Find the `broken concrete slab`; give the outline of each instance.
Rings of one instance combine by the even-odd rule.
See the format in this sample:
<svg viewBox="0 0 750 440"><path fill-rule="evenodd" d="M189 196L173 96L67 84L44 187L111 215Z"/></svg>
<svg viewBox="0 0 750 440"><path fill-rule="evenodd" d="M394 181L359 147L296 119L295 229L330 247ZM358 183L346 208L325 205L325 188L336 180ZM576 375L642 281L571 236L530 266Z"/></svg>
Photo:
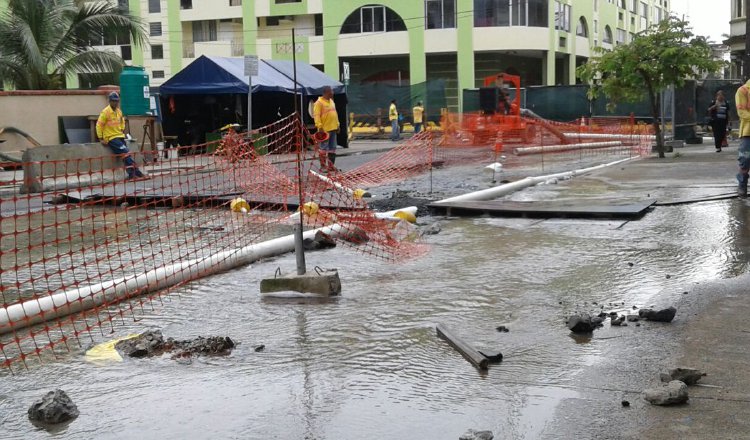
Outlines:
<svg viewBox="0 0 750 440"><path fill-rule="evenodd" d="M680 404L687 402L689 398L687 386L683 381L672 380L667 385L657 388L648 389L643 392L643 398L653 405L658 405L662 406Z"/></svg>
<svg viewBox="0 0 750 440"><path fill-rule="evenodd" d="M675 316L677 311L675 307L670 307L656 311L652 309L643 309L639 310L639 316L650 321L661 322L671 322Z"/></svg>
<svg viewBox="0 0 750 440"><path fill-rule="evenodd" d="M49 392L39 400L32 404L28 411L28 416L31 421L50 425L62 423L76 418L79 414L79 410L75 404L63 390L58 389Z"/></svg>

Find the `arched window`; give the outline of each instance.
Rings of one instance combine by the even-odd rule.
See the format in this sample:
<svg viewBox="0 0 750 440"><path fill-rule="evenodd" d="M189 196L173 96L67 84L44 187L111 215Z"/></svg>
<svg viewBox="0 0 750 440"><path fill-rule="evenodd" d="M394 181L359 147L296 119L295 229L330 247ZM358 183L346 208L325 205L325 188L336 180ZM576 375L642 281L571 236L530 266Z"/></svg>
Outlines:
<svg viewBox="0 0 750 440"><path fill-rule="evenodd" d="M578 24L576 28L576 35L579 36L584 37L588 37L588 28L587 23L585 17L581 16L579 20Z"/></svg>
<svg viewBox="0 0 750 440"><path fill-rule="evenodd" d="M607 25L604 30L604 34L603 43L613 44L613 38L612 31L609 25Z"/></svg>
<svg viewBox="0 0 750 440"><path fill-rule="evenodd" d="M341 29L341 34L381 32L406 31L406 26L402 18L391 9L381 5L368 5L360 8L351 13L344 22Z"/></svg>

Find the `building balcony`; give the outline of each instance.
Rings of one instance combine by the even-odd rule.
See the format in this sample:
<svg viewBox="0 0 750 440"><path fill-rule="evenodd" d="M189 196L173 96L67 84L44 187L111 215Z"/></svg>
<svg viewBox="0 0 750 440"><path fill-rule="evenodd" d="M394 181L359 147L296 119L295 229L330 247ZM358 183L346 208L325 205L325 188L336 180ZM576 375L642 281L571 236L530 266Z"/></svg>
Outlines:
<svg viewBox="0 0 750 440"><path fill-rule="evenodd" d="M225 57L239 57L244 55L244 44L242 40L224 40L220 41L194 42L183 42L183 58L189 62L202 55Z"/></svg>

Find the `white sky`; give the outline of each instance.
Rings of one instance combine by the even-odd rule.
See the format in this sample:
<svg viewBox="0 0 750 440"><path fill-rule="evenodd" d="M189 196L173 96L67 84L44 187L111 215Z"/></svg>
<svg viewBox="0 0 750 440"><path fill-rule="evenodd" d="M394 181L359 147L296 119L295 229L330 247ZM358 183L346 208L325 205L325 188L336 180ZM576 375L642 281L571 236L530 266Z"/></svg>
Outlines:
<svg viewBox="0 0 750 440"><path fill-rule="evenodd" d="M680 17L684 14L691 24L694 34L708 36L710 40L718 43L723 40L722 34L729 34L729 22L731 13L730 4L730 0L671 0L671 8L674 14Z"/></svg>

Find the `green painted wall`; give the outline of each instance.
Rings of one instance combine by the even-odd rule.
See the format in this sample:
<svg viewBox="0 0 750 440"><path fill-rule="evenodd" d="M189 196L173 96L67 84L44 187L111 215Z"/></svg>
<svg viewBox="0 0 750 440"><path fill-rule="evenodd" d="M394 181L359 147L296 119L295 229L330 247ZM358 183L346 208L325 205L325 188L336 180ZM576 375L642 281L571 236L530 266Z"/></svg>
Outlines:
<svg viewBox="0 0 750 440"><path fill-rule="evenodd" d="M182 28L182 24L180 20L180 0L167 0L168 19L167 26L170 55L170 64L171 74L174 75L182 69L182 51L183 53L182 42L183 37ZM242 3L250 3L252 2L246 1Z"/></svg>
<svg viewBox="0 0 750 440"><path fill-rule="evenodd" d="M243 32L244 52L249 55L253 55L257 54L256 37L257 39L257 20L255 12L255 1L249 0L244 0L242 3L243 17Z"/></svg>
<svg viewBox="0 0 750 440"><path fill-rule="evenodd" d="M144 62L144 56L143 47L134 45L131 44L132 63L135 65L143 66ZM140 2L132 0L129 3L129 9L131 14L137 17L141 17L141 7Z"/></svg>
<svg viewBox="0 0 750 440"><path fill-rule="evenodd" d="M304 15L308 13L308 9L307 0L302 0L301 2L293 3L288 3L276 4L275 0L268 0L270 3L270 16L289 15ZM243 4L244 6L245 0L243 0Z"/></svg>
<svg viewBox="0 0 750 440"><path fill-rule="evenodd" d="M474 21L473 6L473 0L457 0L457 59L459 108L463 108L463 96L462 89L475 88L475 62L473 46L474 45L473 38Z"/></svg>

